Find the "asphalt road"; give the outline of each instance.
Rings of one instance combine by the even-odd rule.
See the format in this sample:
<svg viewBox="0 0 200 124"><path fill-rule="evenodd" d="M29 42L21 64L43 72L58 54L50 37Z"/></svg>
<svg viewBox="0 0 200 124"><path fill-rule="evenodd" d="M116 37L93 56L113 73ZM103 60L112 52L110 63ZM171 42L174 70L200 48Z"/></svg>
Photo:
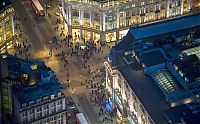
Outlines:
<svg viewBox="0 0 200 124"><path fill-rule="evenodd" d="M54 36L55 36L56 32L54 32L52 26L49 22L53 21L52 20L48 20L46 19L42 21L38 22L36 19L31 7L28 3L23 0L11 0L13 3L14 8L18 17L20 20L32 43L34 50L34 52L39 52L43 50L47 50L43 43L45 41L49 41ZM85 70L80 69L80 65L81 65L79 57L71 57L69 63L70 78L71 82L71 87L75 89L80 92L75 93L75 96L82 107L83 108L83 112L89 120L90 124L101 124L100 120L98 118L90 105L85 93L85 90L81 87L80 86L80 82L89 77L86 76L88 76ZM49 63L49 65L55 72L57 76L61 83L65 83L66 81L66 75L65 70L63 67L63 63L61 62L60 61L59 57L50 57L52 58L42 59L46 62L44 63ZM99 57L103 55L98 56L98 54L93 61L93 59L89 62L91 66L97 66L96 64L100 62L97 58L101 58ZM23 19L26 18L26 21ZM83 75L83 77L80 76ZM76 63L75 61L76 58Z"/></svg>
<svg viewBox="0 0 200 124"><path fill-rule="evenodd" d="M100 119L99 121L99 117L98 119L97 116L94 112L88 101L86 96L85 93L80 93L82 94L77 94L76 96L82 107L84 112L87 116L88 117L91 124L101 124ZM81 98L82 96L82 100Z"/></svg>
<svg viewBox="0 0 200 124"><path fill-rule="evenodd" d="M53 31L52 28L52 27L49 23L46 18L43 20L38 20L30 4L27 2L23 0L20 0L20 2L17 0L12 0L13 4L15 10L17 15L21 21L28 35L29 36L33 46L35 52L44 51L46 47L45 47L41 44L45 41L48 41L52 39L55 36ZM25 20L26 17L26 22Z"/></svg>
<svg viewBox="0 0 200 124"><path fill-rule="evenodd" d="M13 4L14 10L15 8L15 14L16 12L17 16L22 23L22 24L24 27L24 28L28 35L31 41L35 52L42 50L44 50L44 48L41 43L40 39L35 30L33 29L34 27L33 28L34 23L26 11L26 10L22 4L23 3L18 1L20 0L11 0L11 1ZM26 22L25 20L26 17Z"/></svg>

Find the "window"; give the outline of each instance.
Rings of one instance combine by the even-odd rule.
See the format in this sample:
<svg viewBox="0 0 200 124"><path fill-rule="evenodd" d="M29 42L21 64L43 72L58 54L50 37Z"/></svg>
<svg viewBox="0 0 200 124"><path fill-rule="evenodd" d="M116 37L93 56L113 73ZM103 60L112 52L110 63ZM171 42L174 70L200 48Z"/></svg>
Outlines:
<svg viewBox="0 0 200 124"><path fill-rule="evenodd" d="M48 100L48 96L47 96L42 99L47 100Z"/></svg>
<svg viewBox="0 0 200 124"><path fill-rule="evenodd" d="M44 114L45 116L49 114L49 106L48 105L44 105Z"/></svg>
<svg viewBox="0 0 200 124"><path fill-rule="evenodd" d="M153 3L154 1L155 0L150 0L150 3Z"/></svg>
<svg viewBox="0 0 200 124"><path fill-rule="evenodd" d="M181 6L181 1L179 0L178 2L178 6Z"/></svg>
<svg viewBox="0 0 200 124"><path fill-rule="evenodd" d="M62 124L63 123L62 114L59 114L58 117L58 124Z"/></svg>
<svg viewBox="0 0 200 124"><path fill-rule="evenodd" d="M51 99L54 99L54 94L52 94L51 97Z"/></svg>
<svg viewBox="0 0 200 124"><path fill-rule="evenodd" d="M34 101L30 101L29 103L30 107L32 105L34 105Z"/></svg>
<svg viewBox="0 0 200 124"><path fill-rule="evenodd" d="M54 115L52 118L51 116L51 120L52 124L56 124L56 117Z"/></svg>
<svg viewBox="0 0 200 124"><path fill-rule="evenodd" d="M28 121L28 117L24 117L23 119L22 117L22 122L25 123L29 122Z"/></svg>
<svg viewBox="0 0 200 124"><path fill-rule="evenodd" d="M148 11L153 12L154 8L153 6L150 6L150 10Z"/></svg>
<svg viewBox="0 0 200 124"><path fill-rule="evenodd" d="M36 100L37 103L40 103L41 101L40 97L39 99Z"/></svg>
<svg viewBox="0 0 200 124"><path fill-rule="evenodd" d="M142 7L144 5L144 1L142 1L141 3Z"/></svg>
<svg viewBox="0 0 200 124"><path fill-rule="evenodd" d="M94 13L94 20L99 21L100 21L100 15L98 13Z"/></svg>
<svg viewBox="0 0 200 124"><path fill-rule="evenodd" d="M42 115L42 108L40 106L37 110L37 116L39 119Z"/></svg>
<svg viewBox="0 0 200 124"><path fill-rule="evenodd" d="M27 115L27 111L25 111L24 113L23 111L22 117L26 117Z"/></svg>
<svg viewBox="0 0 200 124"><path fill-rule="evenodd" d="M62 110L62 99L58 101L57 111L58 109L58 111Z"/></svg>
<svg viewBox="0 0 200 124"><path fill-rule="evenodd" d="M128 9L129 7L129 5L125 5L127 6L124 8Z"/></svg>
<svg viewBox="0 0 200 124"><path fill-rule="evenodd" d="M79 10L72 10L72 16L74 16L79 17Z"/></svg>
<svg viewBox="0 0 200 124"><path fill-rule="evenodd" d="M35 115L33 114L31 115L30 116L30 121L34 120L35 119Z"/></svg>
<svg viewBox="0 0 200 124"><path fill-rule="evenodd" d="M31 109L30 112L30 114L34 114L34 109Z"/></svg>
<svg viewBox="0 0 200 124"><path fill-rule="evenodd" d="M89 19L90 17L90 12L84 12L84 18L85 18Z"/></svg>
<svg viewBox="0 0 200 124"><path fill-rule="evenodd" d="M58 94L58 97L61 97L62 93L60 91Z"/></svg>
<svg viewBox="0 0 200 124"><path fill-rule="evenodd" d="M22 108L26 107L26 103L23 103L22 106Z"/></svg>
<svg viewBox="0 0 200 124"><path fill-rule="evenodd" d="M120 12L120 17L123 18L124 16L124 12Z"/></svg>
<svg viewBox="0 0 200 124"><path fill-rule="evenodd" d="M132 10L132 16L135 16L136 15L136 11L134 10Z"/></svg>
<svg viewBox="0 0 200 124"><path fill-rule="evenodd" d="M132 7L135 7L135 4L132 4Z"/></svg>
<svg viewBox="0 0 200 124"><path fill-rule="evenodd" d="M165 7L163 2L161 5L161 9L162 11Z"/></svg>
<svg viewBox="0 0 200 124"><path fill-rule="evenodd" d="M129 11L126 11L126 17L129 17Z"/></svg>
<svg viewBox="0 0 200 124"><path fill-rule="evenodd" d="M62 99L58 101L58 105L61 105L62 103Z"/></svg>

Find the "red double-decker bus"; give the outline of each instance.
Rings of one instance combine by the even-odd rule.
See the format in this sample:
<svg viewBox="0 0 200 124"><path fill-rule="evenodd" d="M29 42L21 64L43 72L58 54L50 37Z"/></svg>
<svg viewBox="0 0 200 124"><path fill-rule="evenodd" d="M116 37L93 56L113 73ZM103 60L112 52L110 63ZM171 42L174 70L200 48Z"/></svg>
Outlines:
<svg viewBox="0 0 200 124"><path fill-rule="evenodd" d="M44 19L45 15L44 9L43 8L39 2L38 0L31 0L31 5L33 8L37 17L39 18L37 19Z"/></svg>

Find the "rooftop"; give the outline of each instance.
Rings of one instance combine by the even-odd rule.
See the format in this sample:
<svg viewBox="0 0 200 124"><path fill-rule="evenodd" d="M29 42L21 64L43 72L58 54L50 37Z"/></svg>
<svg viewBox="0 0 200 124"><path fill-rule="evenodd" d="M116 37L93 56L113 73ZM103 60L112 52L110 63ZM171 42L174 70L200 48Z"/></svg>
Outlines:
<svg viewBox="0 0 200 124"><path fill-rule="evenodd" d="M0 0L0 13L5 10L8 6L12 5L11 1L9 0Z"/></svg>
<svg viewBox="0 0 200 124"><path fill-rule="evenodd" d="M21 73L29 74L33 74L37 73L41 70L43 70L43 66L45 68L47 68L45 64L41 61L31 60L27 60L15 57L16 56L12 56L8 54L1 54L0 56L0 60L8 61L7 62L8 66L8 70L9 76L13 74L16 74L15 78L20 78L16 76L19 75L23 74Z"/></svg>
<svg viewBox="0 0 200 124"><path fill-rule="evenodd" d="M159 92L159 90L155 82L149 76L145 75L143 71L136 71L129 66L127 65L126 67L120 68L119 67L119 71L125 79L126 81L139 99L142 104L149 114L153 120L156 124L167 124L167 122L164 117L163 114L166 109L169 108L168 104L166 103L161 94L161 92ZM154 99L155 98L157 99Z"/></svg>
<svg viewBox="0 0 200 124"><path fill-rule="evenodd" d="M145 109L151 117L154 122L159 124L163 124L168 123L163 114L169 107L165 99L163 94L169 94L174 92L182 88L169 72L163 71L159 72L155 74L160 86L160 90L158 85L154 82L152 78L146 75L142 70L138 71L130 66L132 65L123 64L123 66L120 66L120 62L122 61L124 56L126 52L130 52L135 51L133 46L141 43L145 44L147 42L152 42L152 40L156 41L156 39L166 39L167 34L171 35L168 37L175 36L175 38L172 37L172 42L165 43L165 40L162 41L166 44L172 44L170 45L160 46L156 46L156 44L153 48L150 44L146 46L150 46L146 48L142 46L142 50L138 52L139 54L139 58L147 67L164 63L167 61L173 61L179 57L179 53L180 51L176 49L172 49L174 45L175 40L173 41L173 39L177 38L188 35L190 31L194 31L192 30L200 27L200 13L198 14L191 15L180 17L181 18L170 19L163 21L154 23L147 25L135 26L131 27L129 31L125 37L115 46L113 48L110 53L113 59L112 66L116 67L124 78L127 83L138 98L141 102ZM182 91L180 91L177 98L182 97ZM158 47L155 51L155 47ZM192 72L191 75L195 75ZM184 94L190 94L187 92Z"/></svg>
<svg viewBox="0 0 200 124"><path fill-rule="evenodd" d="M140 57L141 61L143 62L146 67L148 67L160 64L167 62L166 61L163 55L162 54L160 49L154 49L156 50L152 50L141 54ZM156 59L151 59L154 58Z"/></svg>
<svg viewBox="0 0 200 124"><path fill-rule="evenodd" d="M172 122L172 124L179 123L181 123L181 119L183 119L186 123L187 124L198 124L200 121L200 103L191 103L182 105L172 108L168 109L165 113L165 117L166 116L168 120Z"/></svg>
<svg viewBox="0 0 200 124"><path fill-rule="evenodd" d="M193 55L182 57L184 58L180 58L174 61L173 62L173 63L177 68L178 69L180 74L181 74L181 76L187 77L189 80L189 82L198 81L200 81L200 62L198 58L195 54L191 54Z"/></svg>
<svg viewBox="0 0 200 124"><path fill-rule="evenodd" d="M37 99L40 98L51 95L51 94L60 92L61 91L61 87L56 80L52 78L51 80L52 81L47 83L41 82L40 82L37 84L32 86L16 85L13 86L13 90L16 96L17 96L20 103L26 103Z"/></svg>
<svg viewBox="0 0 200 124"><path fill-rule="evenodd" d="M6 54L1 54L0 56L0 60L2 60L7 61L8 69L8 78L12 78L12 80L16 80L19 82L21 82L21 84L17 84L13 86L13 90L15 95L17 96L20 103L23 103L31 101L36 99L39 98L61 91L61 87L58 80L54 77L56 76L50 74L50 72L52 73L50 68L45 65L42 61L28 60L23 59L13 56ZM29 80L29 84L23 83L22 77L24 78L28 78L25 80ZM44 79L45 77L51 77L45 80ZM35 83L30 83L32 82L37 82ZM43 79L42 77L43 75Z"/></svg>
<svg viewBox="0 0 200 124"><path fill-rule="evenodd" d="M154 36L163 35L168 33L172 33L176 31L183 30L195 27L199 27L200 25L200 13L196 14L181 17L158 22L150 24L138 26L134 26L130 28L130 31L135 40L143 40L141 39Z"/></svg>

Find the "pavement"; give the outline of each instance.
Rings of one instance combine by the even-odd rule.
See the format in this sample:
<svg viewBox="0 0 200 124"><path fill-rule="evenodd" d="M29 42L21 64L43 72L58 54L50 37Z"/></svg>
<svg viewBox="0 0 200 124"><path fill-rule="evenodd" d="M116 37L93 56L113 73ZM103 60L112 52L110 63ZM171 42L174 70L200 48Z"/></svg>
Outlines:
<svg viewBox="0 0 200 124"><path fill-rule="evenodd" d="M55 23L58 18L54 13L58 12L58 8L57 1L51 1L50 0L48 4L52 7L48 11L52 16L47 18L41 22L36 19L34 14L30 5L31 4L24 0L15 1L17 0L11 0L15 9L18 18L20 22L23 26L24 32L21 32L27 34L28 38L27 38L32 45L33 46L32 50L32 54L34 54L31 59L39 59L45 61L46 64L52 68L57 76L63 87L66 96L71 96L80 112L82 112L90 124L102 124L102 118L97 115L98 106L94 107L88 99L88 90L86 90L85 85L81 86L81 82L82 82L86 79L90 78L87 73L86 69L80 68L81 62L80 56L73 56L71 57L66 55L69 61L69 63L67 67L69 71L70 77L70 89L65 88L67 81L67 75L66 70L64 66L64 62L59 59L61 58L57 54L64 50L65 53L71 51L65 47L60 48L56 49L53 49L53 55L51 58L48 54L49 50L47 44L44 43L51 40L52 36L59 36L61 32L62 24L55 25ZM95 55L88 60L87 65L91 65L91 69L96 68L103 67L104 57L111 50L105 46L102 48L104 53L94 53ZM54 31L54 28L58 26L58 31ZM44 1L40 3L44 4ZM26 17L26 22L25 20Z"/></svg>

